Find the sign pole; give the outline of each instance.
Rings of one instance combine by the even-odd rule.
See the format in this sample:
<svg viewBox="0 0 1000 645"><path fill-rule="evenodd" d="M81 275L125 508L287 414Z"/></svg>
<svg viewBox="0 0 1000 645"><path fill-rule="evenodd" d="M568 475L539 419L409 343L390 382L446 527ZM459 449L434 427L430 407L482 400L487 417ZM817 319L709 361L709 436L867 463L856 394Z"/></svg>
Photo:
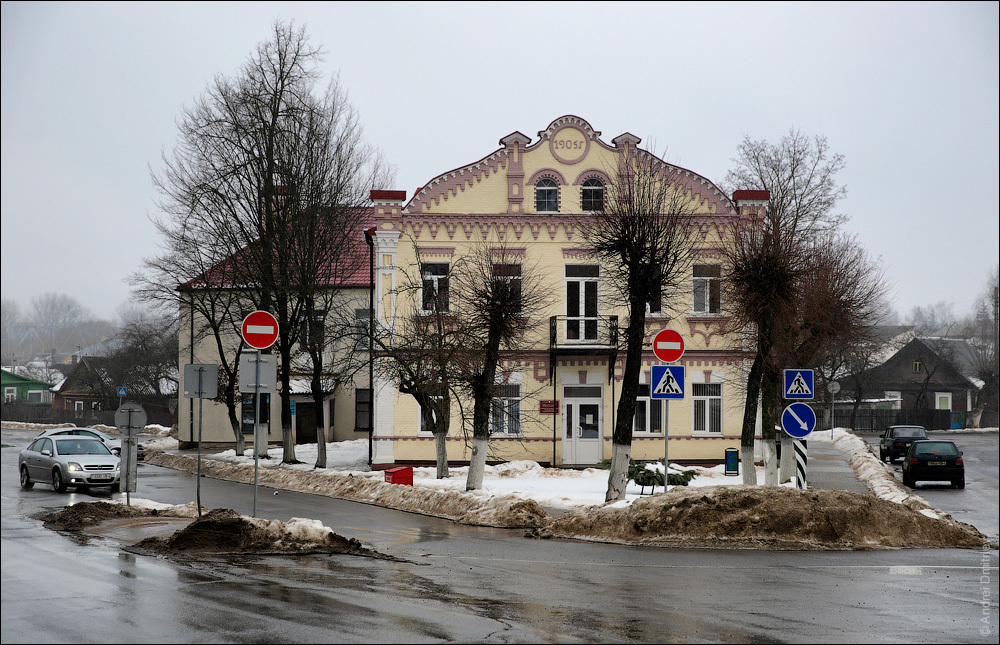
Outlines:
<svg viewBox="0 0 1000 645"><path fill-rule="evenodd" d="M129 454L129 450L124 450L126 457L126 466L125 470L126 476L130 476L131 472L131 465L128 460ZM126 496L127 506L130 506L130 496L131 482L128 482L125 487L126 491ZM131 430L132 424L132 415L133 411L131 408L127 410L128 416L128 426Z"/></svg>
<svg viewBox="0 0 1000 645"><path fill-rule="evenodd" d="M669 439L668 435L669 421L669 400L664 400L664 406L665 410L664 429L664 492L666 493L668 489L668 449Z"/></svg>
<svg viewBox="0 0 1000 645"><path fill-rule="evenodd" d="M795 439L793 443L796 465L796 488L803 489L807 488L806 480L807 466L807 440L803 439Z"/></svg>
<svg viewBox="0 0 1000 645"><path fill-rule="evenodd" d="M258 436L259 430L260 404L260 362L261 352L258 348L256 352L255 373L255 390L254 394L255 404L254 445L254 484L253 507L252 517L256 517L258 493L259 463L259 440Z"/></svg>
<svg viewBox="0 0 1000 645"><path fill-rule="evenodd" d="M199 407L198 444L198 464L197 475L196 498L198 517L202 516L201 507L201 498L200 493L201 485L202 445L203 400L204 390L203 384L204 368L198 368L198 385Z"/></svg>

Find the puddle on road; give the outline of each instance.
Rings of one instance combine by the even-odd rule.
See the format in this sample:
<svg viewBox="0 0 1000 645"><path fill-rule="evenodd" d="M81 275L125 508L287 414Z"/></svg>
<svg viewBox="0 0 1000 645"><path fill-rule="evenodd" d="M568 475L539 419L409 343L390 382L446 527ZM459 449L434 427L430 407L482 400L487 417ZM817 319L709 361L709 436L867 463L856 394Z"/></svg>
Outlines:
<svg viewBox="0 0 1000 645"><path fill-rule="evenodd" d="M151 537L170 537L174 532L184 529L194 520L190 518L158 517L133 517L108 520L96 525L84 528L81 532L93 536L115 539L130 544Z"/></svg>

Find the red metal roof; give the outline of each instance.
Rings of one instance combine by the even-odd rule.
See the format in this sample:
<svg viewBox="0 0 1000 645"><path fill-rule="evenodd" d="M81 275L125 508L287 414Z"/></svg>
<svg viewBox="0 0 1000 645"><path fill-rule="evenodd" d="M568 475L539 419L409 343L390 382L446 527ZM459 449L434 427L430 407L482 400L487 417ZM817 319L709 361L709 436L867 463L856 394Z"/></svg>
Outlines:
<svg viewBox="0 0 1000 645"><path fill-rule="evenodd" d="M732 199L735 201L745 200L766 201L770 199L770 192L767 190L736 190L733 194Z"/></svg>

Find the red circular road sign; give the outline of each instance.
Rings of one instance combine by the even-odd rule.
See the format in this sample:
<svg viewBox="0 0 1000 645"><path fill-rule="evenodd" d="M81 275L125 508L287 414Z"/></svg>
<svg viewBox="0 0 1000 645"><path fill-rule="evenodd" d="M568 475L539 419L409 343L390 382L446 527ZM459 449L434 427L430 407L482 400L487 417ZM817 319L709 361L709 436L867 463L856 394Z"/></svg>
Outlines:
<svg viewBox="0 0 1000 645"><path fill-rule="evenodd" d="M258 310L247 315L242 324L242 336L246 343L256 349L265 349L271 346L276 340L278 336L278 323L274 316L267 312Z"/></svg>
<svg viewBox="0 0 1000 645"><path fill-rule="evenodd" d="M675 362L680 359L684 352L684 341L681 335L676 331L669 329L664 329L657 333L653 341L653 352L658 359L664 362L670 363Z"/></svg>

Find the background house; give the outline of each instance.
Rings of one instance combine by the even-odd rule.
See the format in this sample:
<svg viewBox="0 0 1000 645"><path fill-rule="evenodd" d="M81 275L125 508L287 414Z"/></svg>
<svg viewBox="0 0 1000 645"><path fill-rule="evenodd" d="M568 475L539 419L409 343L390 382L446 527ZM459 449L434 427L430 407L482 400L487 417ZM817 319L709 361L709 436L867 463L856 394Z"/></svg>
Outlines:
<svg viewBox="0 0 1000 645"><path fill-rule="evenodd" d="M56 420L69 421L82 425L98 423L114 425L114 415L121 403L126 401L140 403L146 411L148 423L171 426L175 423L174 405L171 400L176 398L176 382L168 379L161 383L151 385L140 375L128 370L124 370L111 359L104 357L83 356L64 380L53 388L52 410ZM123 386L126 392L124 397L118 395Z"/></svg>
<svg viewBox="0 0 1000 645"><path fill-rule="evenodd" d="M843 390L854 393L858 380L866 407L908 413L906 420L896 419L900 422L917 423L931 429L964 428L966 413L971 409L973 396L978 387L947 357L942 355L925 339L913 338L884 362L858 375L842 379ZM882 415L886 418L876 424L882 426L889 425L888 416ZM863 427L862 429L881 429Z"/></svg>

